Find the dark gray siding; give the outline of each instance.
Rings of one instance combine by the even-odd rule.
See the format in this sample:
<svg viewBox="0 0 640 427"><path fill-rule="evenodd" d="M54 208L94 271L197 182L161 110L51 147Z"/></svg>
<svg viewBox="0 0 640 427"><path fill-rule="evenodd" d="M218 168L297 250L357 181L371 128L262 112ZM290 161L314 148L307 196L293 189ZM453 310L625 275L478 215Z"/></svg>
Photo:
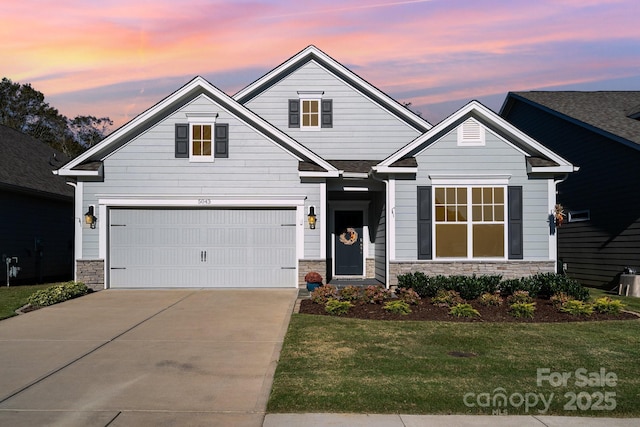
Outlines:
<svg viewBox="0 0 640 427"><path fill-rule="evenodd" d="M71 280L73 276L73 204L71 200L66 201L32 196L28 194L0 191L0 262L0 283L6 286L6 264L2 259L2 255L19 257L18 265L21 269L17 277L10 280L10 284L20 284L41 283L59 280Z"/></svg>
<svg viewBox="0 0 640 427"><path fill-rule="evenodd" d="M617 284L618 275L627 266L640 267L640 152L517 100L505 115L507 120L575 165L580 167L580 171L572 174L565 182L559 184L557 200L564 206L565 211L590 209L591 221L566 223L558 231L558 261L568 264L567 274L588 286L612 287Z"/></svg>

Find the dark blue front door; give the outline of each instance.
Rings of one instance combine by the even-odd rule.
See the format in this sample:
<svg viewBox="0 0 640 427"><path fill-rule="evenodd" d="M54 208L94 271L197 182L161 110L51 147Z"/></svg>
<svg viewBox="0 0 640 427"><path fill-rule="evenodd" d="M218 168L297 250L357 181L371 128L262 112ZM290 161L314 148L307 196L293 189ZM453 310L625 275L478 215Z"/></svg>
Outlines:
<svg viewBox="0 0 640 427"><path fill-rule="evenodd" d="M335 275L356 275L361 276L363 273L363 215L362 211L335 211L335 230L334 234L335 242Z"/></svg>

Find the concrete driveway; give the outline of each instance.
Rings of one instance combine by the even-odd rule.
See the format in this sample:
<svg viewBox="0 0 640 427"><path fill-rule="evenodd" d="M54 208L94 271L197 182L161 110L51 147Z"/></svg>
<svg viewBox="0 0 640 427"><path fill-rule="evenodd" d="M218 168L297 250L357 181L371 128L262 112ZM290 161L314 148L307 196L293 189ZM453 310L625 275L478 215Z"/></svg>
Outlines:
<svg viewBox="0 0 640 427"><path fill-rule="evenodd" d="M107 290L0 322L0 425L23 426L46 425L75 426L135 426L146 425L261 426L278 356L298 290L251 290Z"/></svg>

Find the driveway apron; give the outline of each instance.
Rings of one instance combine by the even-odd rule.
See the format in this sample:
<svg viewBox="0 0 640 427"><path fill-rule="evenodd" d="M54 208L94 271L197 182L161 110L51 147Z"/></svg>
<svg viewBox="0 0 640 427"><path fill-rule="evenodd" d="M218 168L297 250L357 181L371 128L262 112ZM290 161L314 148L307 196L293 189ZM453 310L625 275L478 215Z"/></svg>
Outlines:
<svg viewBox="0 0 640 427"><path fill-rule="evenodd" d="M220 290L107 290L0 322L0 425L25 426L42 425L79 426L199 425L214 426L262 426L276 364L298 290L254 289Z"/></svg>

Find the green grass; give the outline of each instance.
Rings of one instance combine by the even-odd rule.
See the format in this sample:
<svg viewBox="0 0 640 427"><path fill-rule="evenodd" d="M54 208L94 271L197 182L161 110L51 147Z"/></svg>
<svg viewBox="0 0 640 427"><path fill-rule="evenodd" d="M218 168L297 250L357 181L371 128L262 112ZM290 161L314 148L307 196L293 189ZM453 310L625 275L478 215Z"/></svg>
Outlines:
<svg viewBox="0 0 640 427"><path fill-rule="evenodd" d="M487 393L492 397L496 389L503 388L507 396L543 393L547 400L554 393L548 414L575 416L640 416L640 363L640 320L549 324L374 321L294 314L281 353L267 410L273 413L296 412L329 412L439 414L491 414L496 407L468 407L464 401L465 395ZM598 393L615 392L616 409L612 410L567 410L564 406L571 403L569 393L582 393L584 398L579 402L584 407L587 399L597 401ZM583 367L589 372L599 372L601 368L618 376L616 387L578 387L574 371ZM547 382L537 386L537 368L548 368L552 372L571 372L567 386L553 387ZM537 414L544 406L541 402L534 408L507 406L508 414ZM462 358L450 356L450 352L475 353L475 357Z"/></svg>
<svg viewBox="0 0 640 427"><path fill-rule="evenodd" d="M30 295L39 290L52 286L54 284L41 284L43 285L23 286L0 286L0 320L15 316L15 310L23 306L27 303L27 299Z"/></svg>
<svg viewBox="0 0 640 427"><path fill-rule="evenodd" d="M616 294L610 293L604 290L596 288L589 288L590 296L592 300L594 300L599 297L608 296L615 300L621 300L625 305L624 310L632 311L640 313L640 298L636 297L631 297L619 296Z"/></svg>

